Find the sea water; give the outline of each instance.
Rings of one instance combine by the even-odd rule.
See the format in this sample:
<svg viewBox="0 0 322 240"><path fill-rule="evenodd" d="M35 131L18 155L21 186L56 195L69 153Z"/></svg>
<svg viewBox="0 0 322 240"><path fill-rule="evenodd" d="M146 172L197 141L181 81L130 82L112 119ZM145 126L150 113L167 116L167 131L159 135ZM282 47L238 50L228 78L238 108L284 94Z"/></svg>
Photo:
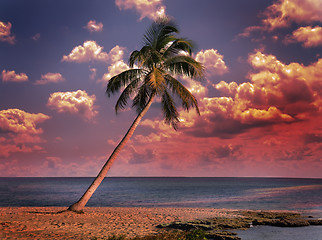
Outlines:
<svg viewBox="0 0 322 240"><path fill-rule="evenodd" d="M105 178L102 183L89 201L87 206L114 207L185 207L216 208L278 210L295 210L314 217L322 218L322 179L274 178L174 178ZM4 207L13 206L68 206L78 200L93 180L93 178L0 178L0 206ZM273 234L280 230L279 236L288 236L287 229L272 227L261 227L248 230L240 233L243 240L260 239L313 239L322 240L322 226L312 227L300 228L290 232L296 234L288 238L278 238ZM304 234L305 238L295 238L300 236L296 231ZM267 235L259 236L261 231ZM268 231L272 233L267 236Z"/></svg>
<svg viewBox="0 0 322 240"><path fill-rule="evenodd" d="M235 231L239 237L243 240L322 240L322 226L317 226L297 227L299 228L291 227L284 227L260 226L256 226L245 231L243 230Z"/></svg>

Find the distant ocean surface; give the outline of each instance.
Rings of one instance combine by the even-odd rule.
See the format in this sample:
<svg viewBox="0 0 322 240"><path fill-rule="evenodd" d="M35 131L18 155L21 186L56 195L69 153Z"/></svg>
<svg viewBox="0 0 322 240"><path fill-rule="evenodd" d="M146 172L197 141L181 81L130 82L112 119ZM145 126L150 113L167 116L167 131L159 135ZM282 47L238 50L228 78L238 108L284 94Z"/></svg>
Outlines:
<svg viewBox="0 0 322 240"><path fill-rule="evenodd" d="M152 178L147 177L141 178L119 178L107 177L102 183L89 201L87 206L106 207L185 207L247 209L260 210L295 210L316 217L322 218L322 179L262 178ZM0 178L0 207L27 206L68 206L77 201L92 182L93 178ZM244 240L289 240L301 240L305 239L316 240L322 240L322 226L312 226L300 228L280 228L263 226L244 231L239 231L238 235Z"/></svg>
<svg viewBox="0 0 322 240"><path fill-rule="evenodd" d="M322 212L322 179L302 179L280 178L177 178L171 177L167 178L151 178L147 177L137 178L119 178L107 177L101 184L86 206L127 207L191 207L214 208L251 209L296 210L307 210L315 212ZM0 206L68 206L77 201L92 182L93 178L0 178Z"/></svg>

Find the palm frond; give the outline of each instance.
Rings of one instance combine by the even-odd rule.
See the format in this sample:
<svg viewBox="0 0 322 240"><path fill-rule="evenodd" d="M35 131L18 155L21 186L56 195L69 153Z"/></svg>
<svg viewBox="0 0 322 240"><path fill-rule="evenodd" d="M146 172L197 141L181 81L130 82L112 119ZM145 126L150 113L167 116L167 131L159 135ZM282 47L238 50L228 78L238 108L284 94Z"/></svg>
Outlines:
<svg viewBox="0 0 322 240"><path fill-rule="evenodd" d="M133 51L130 57L129 62L130 67L133 67L136 62L140 68L141 67L148 69L151 69L159 63L163 61L163 59L162 54L158 51L149 46L145 46L139 51Z"/></svg>
<svg viewBox="0 0 322 240"><path fill-rule="evenodd" d="M115 104L115 108L116 114L120 109L124 109L127 104L128 99L131 97L136 90L136 89L139 84L141 79L139 78L137 78L130 82L123 91L117 101L116 106Z"/></svg>
<svg viewBox="0 0 322 240"><path fill-rule="evenodd" d="M143 110L150 99L156 95L161 98L161 103L165 121L177 130L177 125L179 121L179 114L174 101L174 95L178 97L181 101L182 106L186 111L194 107L199 115L200 113L197 100L185 86L172 76L175 75L187 76L196 80L200 80L204 78L204 69L203 65L192 58L191 55L194 45L192 41L182 38L177 38L178 28L169 18L160 18L153 23L144 36L144 45L140 50L136 50L131 53L129 60L129 66L132 68L137 65L136 69L131 69L123 72L111 78L107 85L106 93L109 95L125 88L116 102L115 109L116 112L125 108L130 98L133 98L132 105L139 114Z"/></svg>
<svg viewBox="0 0 322 240"><path fill-rule="evenodd" d="M198 107L198 103L196 99L186 87L179 81L173 77L168 74L164 76L167 83L167 84L174 94L176 94L181 100L183 108L188 111L191 107L195 108L198 114L200 115L200 112Z"/></svg>
<svg viewBox="0 0 322 240"><path fill-rule="evenodd" d="M140 86L138 91L136 95L133 100L132 107L135 107L137 112L138 113L139 113L143 110L147 103L149 99L152 95L153 91L152 92L151 88L145 83Z"/></svg>
<svg viewBox="0 0 322 240"><path fill-rule="evenodd" d="M179 56L175 56L167 59L164 61L164 68L168 70L171 73L189 77L195 79L202 80L204 77L204 69L203 65L192 58L193 57L180 55Z"/></svg>
<svg viewBox="0 0 322 240"><path fill-rule="evenodd" d="M132 68L133 68L133 67L135 63L140 57L140 52L137 50L136 50L132 52L129 59L129 67Z"/></svg>
<svg viewBox="0 0 322 240"><path fill-rule="evenodd" d="M144 74L145 70L141 69L129 69L131 70L127 70L115 76L110 79L107 85L106 94L107 92L108 97L110 97L111 92L112 94L118 91L123 87L124 87L130 82L140 77Z"/></svg>
<svg viewBox="0 0 322 240"><path fill-rule="evenodd" d="M159 95L163 94L162 93L166 88L166 84L165 80L163 76L163 72L158 68L154 68L145 76L144 81L145 83Z"/></svg>
<svg viewBox="0 0 322 240"><path fill-rule="evenodd" d="M165 90L161 98L161 103L164 116L164 119L166 123L171 125L176 131L177 129L177 125L179 122L179 114L177 110L173 99L167 91Z"/></svg>
<svg viewBox="0 0 322 240"><path fill-rule="evenodd" d="M188 53L190 56L192 52L192 50L194 47L194 45L192 41L181 38L176 38L175 40L171 42L170 46L168 46L165 50L163 54L163 56L167 58L168 57L174 56L182 53L183 52Z"/></svg>
<svg viewBox="0 0 322 240"><path fill-rule="evenodd" d="M147 31L145 35L144 36L144 44L148 46L150 46L156 50L159 51L164 47L165 41L166 43L169 39L168 38L172 36L173 34L178 33L178 30L175 24L169 19L164 17L165 18L160 18L155 21ZM164 39L168 39L166 42Z"/></svg>

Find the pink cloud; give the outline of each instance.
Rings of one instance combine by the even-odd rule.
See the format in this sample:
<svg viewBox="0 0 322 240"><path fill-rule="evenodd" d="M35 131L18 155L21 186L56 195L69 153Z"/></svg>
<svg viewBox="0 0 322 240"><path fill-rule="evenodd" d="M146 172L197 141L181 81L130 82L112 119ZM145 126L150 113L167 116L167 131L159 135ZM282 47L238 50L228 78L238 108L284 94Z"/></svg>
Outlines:
<svg viewBox="0 0 322 240"><path fill-rule="evenodd" d="M96 21L94 20L90 20L84 28L86 28L89 32L93 33L94 32L99 32L103 31L103 24L102 22L96 23Z"/></svg>
<svg viewBox="0 0 322 240"><path fill-rule="evenodd" d="M34 41L38 41L40 38L40 33L36 33L32 38Z"/></svg>
<svg viewBox="0 0 322 240"><path fill-rule="evenodd" d="M320 125L322 109L321 89L321 59L308 65L294 62L286 64L273 55L257 51L249 55L248 61L252 69L247 76L250 80L243 83L221 81L213 86L221 95L217 97L207 97L206 91L197 96L201 113L200 117L193 111L188 112L180 111L180 125L178 131L174 131L159 118L153 118L143 119L138 128L138 133L134 135L111 171L111 175L178 176L285 176L313 176L317 177L321 176L320 156L322 152L321 138L322 134ZM186 87L195 87L194 94L198 88L190 84L188 80L184 79ZM109 140L109 144L115 144L114 140Z"/></svg>
<svg viewBox="0 0 322 240"><path fill-rule="evenodd" d="M39 134L43 133L41 128L36 128L36 124L44 121L50 118L50 117L44 114L40 113L35 114L31 113L24 112L23 110L17 109L9 109L5 110L1 110L0 113L0 127L1 131L8 132L20 133L35 134Z"/></svg>
<svg viewBox="0 0 322 240"><path fill-rule="evenodd" d="M219 83L214 85L214 87L218 90L225 96L226 96L230 97L235 96L238 90L238 84L235 82L225 83L227 82L221 81Z"/></svg>
<svg viewBox="0 0 322 240"><path fill-rule="evenodd" d="M162 0L115 0L115 3L119 8L121 10L135 9L140 15L140 22L143 18L147 17L151 19L155 19L161 16L164 16L166 7L162 4Z"/></svg>
<svg viewBox="0 0 322 240"><path fill-rule="evenodd" d="M258 109L250 108L242 112L240 116L241 120L241 123L245 123L250 124L255 123L260 121L267 122L292 122L294 119L289 115L282 113L280 110L273 106L272 106L267 109Z"/></svg>
<svg viewBox="0 0 322 240"><path fill-rule="evenodd" d="M239 157L236 155L241 153L240 152L241 145L223 144L225 145L214 146L212 150L213 151L208 152L208 160L215 159L231 158L235 158Z"/></svg>
<svg viewBox="0 0 322 240"><path fill-rule="evenodd" d="M0 156L7 157L13 153L20 152L30 152L43 150L43 148L35 144L43 142L39 135L43 133L43 131L41 128L37 128L37 124L49 119L50 117L44 114L40 113L35 114L33 113L28 113L22 110L18 109L9 109L5 110L0 110L0 132L6 136L0 138Z"/></svg>
<svg viewBox="0 0 322 240"><path fill-rule="evenodd" d="M255 108L250 100L246 98L239 98L236 94L234 98L228 97L205 98L201 100L202 109L200 118L196 118L194 125L184 130L189 134L193 134L195 136L209 136L207 137L215 136L223 138L230 138L236 135L257 127L286 122L291 122L295 120L292 117L273 106L267 107L263 106Z"/></svg>
<svg viewBox="0 0 322 240"><path fill-rule="evenodd" d="M75 162L70 162L60 157L50 155L44 158L37 161L38 166L34 167L33 165L27 164L22 161L17 160L5 161L0 162L0 175L10 177L27 177L31 176L40 177L68 177L73 176L77 177L86 176L92 176L97 173L100 169L102 162L100 159L93 158L90 160L82 161L82 160Z"/></svg>
<svg viewBox="0 0 322 240"><path fill-rule="evenodd" d="M13 144L9 142L7 143L3 143L0 147L0 156L5 157L9 157L11 154L16 153L30 153L36 151L42 151L43 149L43 148L37 145L28 146L25 144Z"/></svg>
<svg viewBox="0 0 322 240"><path fill-rule="evenodd" d="M172 130L159 118L143 120L140 125L145 131L150 130L147 135L139 134L134 136L122 155L120 161L114 168L114 172L123 172L124 166L131 163L131 168L127 170L127 174L139 173L147 175L179 175L192 176L196 175L217 176L321 176L320 156L322 152L321 131L320 123L322 119L321 76L321 59L308 65L293 62L288 64L284 63L273 55L257 51L249 55L248 61L253 69L247 76L250 82L239 83L222 81L214 85L220 95L219 97L207 97L201 94L198 98L201 116L197 116L194 112L180 112L181 121L178 132ZM145 164L146 168L139 170L140 163ZM140 156L135 155L140 152Z"/></svg>
<svg viewBox="0 0 322 240"><path fill-rule="evenodd" d="M144 164L152 162L156 157L157 159L156 152L156 151L152 149L149 149L149 148L142 151L137 151L136 149L132 148L131 149L131 154L129 158L128 159L128 163L131 164Z"/></svg>
<svg viewBox="0 0 322 240"><path fill-rule="evenodd" d="M91 68L89 69L91 73L90 75L90 79L93 80L96 78L97 69L95 68Z"/></svg>
<svg viewBox="0 0 322 240"><path fill-rule="evenodd" d="M15 36L11 34L11 29L12 25L9 21L7 24L1 21L0 22L0 41L3 42L7 42L11 44L14 44L15 42Z"/></svg>
<svg viewBox="0 0 322 240"><path fill-rule="evenodd" d="M306 26L308 27L302 27L296 30L290 35L285 38L285 43L302 42L304 47L308 48L311 47L322 46L322 27L318 26L317 26L313 28L310 26Z"/></svg>
<svg viewBox="0 0 322 240"><path fill-rule="evenodd" d="M78 90L73 92L56 92L51 94L48 100L47 106L61 113L66 113L75 114L79 115L83 117L87 120L93 119L99 112L95 110L96 106L95 107L94 103L96 99L95 95L88 95L86 91L82 90Z"/></svg>
<svg viewBox="0 0 322 240"><path fill-rule="evenodd" d="M266 55L258 52L249 56L249 61L259 72L249 74L249 77L256 87L256 91L260 97L262 104L270 105L274 105L285 113L290 115L297 119L307 119L318 113L321 113L321 109L320 105L322 100L320 94L322 87L321 81L320 80L322 76L322 59L307 66L294 62L289 64L285 64L278 60L273 55Z"/></svg>
<svg viewBox="0 0 322 240"><path fill-rule="evenodd" d="M261 26L250 26L246 28L245 28L243 32L237 35L240 37L249 37L252 32L257 31L262 31L266 29L265 27Z"/></svg>
<svg viewBox="0 0 322 240"><path fill-rule="evenodd" d="M320 80L322 76L322 59L319 60L307 66L299 63L293 62L289 64L285 64L280 61L274 56L261 53L258 50L257 52L249 56L249 63L259 72L249 74L249 77L254 84L259 87L265 86L266 97L271 96L271 102L275 97L280 102L285 102L289 103L302 101L314 103L320 100L320 96L319 92L321 91L322 87ZM264 89L260 90L264 93Z"/></svg>
<svg viewBox="0 0 322 240"><path fill-rule="evenodd" d="M292 23L305 24L317 22L322 22L322 2L319 0L276 0L273 4L268 7L261 16L262 18L261 25L257 26L251 26L246 28L243 33L238 35L241 36L248 37L252 31L272 31L276 29L281 28L289 27Z"/></svg>
<svg viewBox="0 0 322 240"><path fill-rule="evenodd" d="M220 121L220 117L226 117L221 115L214 124L219 124L218 128L210 134L190 134L188 130L198 127L199 131L203 127L209 131L204 121L202 125L195 125L187 129L183 128L176 132L166 131L167 136L158 136L165 133L156 120L147 119L144 126L152 126L148 135L135 135L123 152L113 169L113 175L124 174L131 176L139 173L145 176L155 175L162 176L201 176L291 176L320 176L321 165L318 160L322 150L321 139L322 134L317 132L319 125L317 119L307 122L294 122L290 124L281 123L270 125L260 125L256 128L245 128L245 125L240 124L239 135L235 129L225 128L225 134L231 138L224 138L224 133L220 131L222 126L233 125L228 117ZM303 135L303 130L310 132L310 134ZM305 148L304 141L310 145ZM203 119L203 115L198 118ZM139 153L138 157L135 153Z"/></svg>
<svg viewBox="0 0 322 240"><path fill-rule="evenodd" d="M266 17L263 21L263 24L271 30L280 27L284 27L289 26L292 22L303 23L309 23L317 21L322 21L322 2L319 0L280 0L275 3L267 8L266 13L265 12Z"/></svg>
<svg viewBox="0 0 322 240"><path fill-rule="evenodd" d="M35 84L38 85L44 85L50 83L54 83L63 82L65 80L60 73L48 73L44 75L41 75L41 79L36 81Z"/></svg>
<svg viewBox="0 0 322 240"><path fill-rule="evenodd" d="M249 62L254 70L248 76L251 81L238 84L234 82L227 83L222 81L213 86L220 92L221 97L202 97L199 101L201 112L200 118L190 114L184 115L181 126L190 134L195 134L195 136L211 136L216 135L225 138L249 131L253 128L263 127L271 125L287 123L294 123L297 121L310 119L322 113L320 105L322 101L320 93L322 89L322 85L320 81L322 74L322 59L307 66L294 62L289 64L285 64L272 55L265 54L258 51L249 55Z"/></svg>
<svg viewBox="0 0 322 240"><path fill-rule="evenodd" d="M3 70L1 74L2 82L24 82L28 81L28 76L24 73L17 74L15 71L9 71Z"/></svg>

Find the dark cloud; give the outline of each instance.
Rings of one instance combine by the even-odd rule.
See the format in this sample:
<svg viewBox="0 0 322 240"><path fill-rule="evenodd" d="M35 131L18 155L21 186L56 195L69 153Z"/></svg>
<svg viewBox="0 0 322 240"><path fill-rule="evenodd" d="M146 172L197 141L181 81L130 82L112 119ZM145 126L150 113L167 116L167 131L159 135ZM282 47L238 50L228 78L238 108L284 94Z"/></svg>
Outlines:
<svg viewBox="0 0 322 240"><path fill-rule="evenodd" d="M317 133L308 133L303 136L305 144L314 143L322 143L322 135Z"/></svg>
<svg viewBox="0 0 322 240"><path fill-rule="evenodd" d="M134 149L132 152L132 156L129 160L129 163L132 164L142 164L152 162L155 158L155 153L154 151L150 149L146 149L145 151L141 153L142 152L136 152Z"/></svg>

